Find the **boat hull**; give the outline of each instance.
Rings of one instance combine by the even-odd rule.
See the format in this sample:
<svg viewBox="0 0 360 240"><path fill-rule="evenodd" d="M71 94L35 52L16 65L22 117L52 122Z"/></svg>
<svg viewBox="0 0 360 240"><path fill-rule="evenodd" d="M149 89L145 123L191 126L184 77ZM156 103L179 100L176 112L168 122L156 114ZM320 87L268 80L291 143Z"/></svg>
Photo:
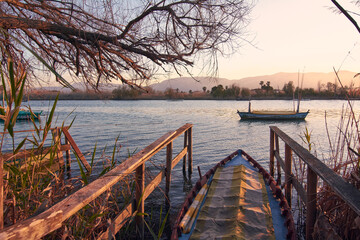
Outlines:
<svg viewBox="0 0 360 240"><path fill-rule="evenodd" d="M227 167L244 167L250 171L258 172L257 178L253 177L252 179L260 179L262 174L264 182L269 186L262 188L267 194L269 201L266 205L270 204L272 219L274 225L275 235L275 239L296 239L296 234L294 222L291 214L291 210L281 190L269 173L263 168L258 163L242 150L238 150L221 161L208 171L205 175L201 176L189 193L179 212L173 228L171 239L177 239L186 240L193 237L197 238L199 234L203 234L212 238L224 234L226 235L229 228L225 228L230 224L236 223L236 221L244 222L244 216L241 220L232 217L228 218L217 218L215 212L218 213L232 214L231 208L238 209L240 201L235 199L236 204L225 204L225 200L227 201L232 199L233 195L225 194L224 190L228 189L232 190L238 188L235 183L240 176L245 176L244 173L238 174L233 174L237 177L232 178L227 175L217 174L218 167L222 171ZM242 181L246 181L248 184L240 184L240 187L251 186L251 197L246 198L246 194L239 198L244 202L240 209L243 213L247 207L245 203L246 199L250 199L253 205L255 202L254 197L259 200L254 194L256 190L252 188L258 184L248 183L251 178L244 177ZM200 223L198 230L196 224L198 217L202 223L207 222L204 234L201 228L205 225ZM214 184L213 190L218 186L220 192L218 196L206 196L217 192L210 190ZM216 208L210 205L207 205L207 197L211 203L221 202ZM235 181L225 186L219 186L229 179L235 179ZM224 226L220 224L220 232L213 232L213 229L218 228L217 223L226 223ZM202 216L202 208L204 208L204 213L209 215L211 219L207 219ZM251 215L251 219L256 215L260 215L259 207L255 215ZM225 199L218 199L222 193ZM212 184L213 178L217 180ZM242 192L248 192L245 190L239 191ZM208 214L211 208L212 213ZM211 223L215 226L210 227ZM212 199L217 199L216 201L212 201ZM231 211L225 211L229 208ZM220 207L220 211L216 210Z"/></svg>
<svg viewBox="0 0 360 240"><path fill-rule="evenodd" d="M19 112L16 120L18 121L25 120L30 120L31 118L31 112L29 111L24 110L20 110ZM34 116L33 114L35 120L39 120L40 118L41 113L42 115L42 111L33 111ZM1 121L3 121L2 118Z"/></svg>
<svg viewBox="0 0 360 240"><path fill-rule="evenodd" d="M237 112L242 120L304 120L308 114L309 112L310 111L305 112L293 113L285 113L265 112L258 113L254 112L239 112L240 111Z"/></svg>

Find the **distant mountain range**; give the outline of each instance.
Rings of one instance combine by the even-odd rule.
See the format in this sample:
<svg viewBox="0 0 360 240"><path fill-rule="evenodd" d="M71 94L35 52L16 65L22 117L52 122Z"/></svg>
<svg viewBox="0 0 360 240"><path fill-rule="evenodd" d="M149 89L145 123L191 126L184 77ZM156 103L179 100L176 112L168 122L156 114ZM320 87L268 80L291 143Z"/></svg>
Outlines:
<svg viewBox="0 0 360 240"><path fill-rule="evenodd" d="M220 78L198 77L194 78L188 77L183 77L170 79L154 84L150 85L154 90L163 91L168 88L177 89L180 91L188 92L189 90L196 91L202 91L205 86L207 90L211 90L212 87L220 84L224 86L228 86L235 85L242 88L248 88L252 89L261 87L259 86L260 81L266 82L270 80L270 85L275 89L282 89L285 83L293 81L294 85L298 87L298 77L300 86L303 78L303 88L313 88L318 91L319 85L329 83L327 82L336 83L336 76L334 72L326 73L307 73L303 74L293 73L286 73L282 72L276 74L244 78L235 80L231 80L224 78ZM360 81L359 77L355 78L354 77L356 73L348 71L339 71L339 76L344 86L349 86L352 81L355 87L360 87Z"/></svg>
<svg viewBox="0 0 360 240"><path fill-rule="evenodd" d="M211 90L211 88L220 84L224 86L230 86L234 84L239 87L252 89L261 87L259 86L260 81L266 82L270 80L270 85L275 89L282 89L285 83L293 81L294 85L298 87L298 79L299 77L300 87L302 79L304 78L302 88L313 88L317 91L321 83L325 85L329 82L334 83L336 82L336 76L334 72L326 73L307 73L303 74L293 73L286 73L282 72L269 75L241 78L243 79L231 80L224 78L198 77L194 78L188 77L182 77L165 80L159 83L152 84L149 86L158 91L164 91L168 88L177 89L180 91L188 92L189 90L196 91L202 91L205 86L207 90ZM360 87L360 77L354 78L356 72L344 71L339 72L339 76L344 86L349 86L353 81L354 87ZM99 90L106 91L111 91L122 84L110 83L102 85ZM60 87L43 87L42 89L53 91L71 92L69 91L71 90ZM86 86L82 83L76 83L72 86L81 91L86 90Z"/></svg>

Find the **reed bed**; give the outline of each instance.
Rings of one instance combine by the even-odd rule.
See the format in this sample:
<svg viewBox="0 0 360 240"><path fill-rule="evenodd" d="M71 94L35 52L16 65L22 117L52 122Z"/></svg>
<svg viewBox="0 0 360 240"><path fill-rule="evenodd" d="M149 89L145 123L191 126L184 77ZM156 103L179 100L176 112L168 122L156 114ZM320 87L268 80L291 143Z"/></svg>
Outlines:
<svg viewBox="0 0 360 240"><path fill-rule="evenodd" d="M337 127L335 136L331 137L329 132L328 125L325 124L327 129L330 149L330 156L326 161L327 165L348 182L354 185L358 189L360 189L359 165L360 161L360 157L359 153L360 149L359 116L356 115L352 107L353 103L349 100L347 106L343 107L342 113ZM360 239L360 217L331 190L330 186L324 183L319 186L318 202L319 208L324 214L332 227L341 239Z"/></svg>
<svg viewBox="0 0 360 240"><path fill-rule="evenodd" d="M336 129L330 129L327 123L327 117L325 112L325 125L328 137L329 147L328 156L323 157L326 165L339 175L346 181L352 184L358 189L360 189L360 137L359 126L360 116L356 115L353 108L353 103L347 97L347 104L343 107L339 122ZM318 207L318 215L313 234L313 239L360 239L360 217L339 197L334 192L329 186L320 179L318 179L318 197L317 201ZM306 209L301 200L297 196L294 210L296 215L299 238L304 238L305 213ZM294 156L293 162L294 173L299 181L307 190L306 176L307 166L301 161ZM313 155L318 156L311 138L311 132L306 128L300 137L306 147Z"/></svg>

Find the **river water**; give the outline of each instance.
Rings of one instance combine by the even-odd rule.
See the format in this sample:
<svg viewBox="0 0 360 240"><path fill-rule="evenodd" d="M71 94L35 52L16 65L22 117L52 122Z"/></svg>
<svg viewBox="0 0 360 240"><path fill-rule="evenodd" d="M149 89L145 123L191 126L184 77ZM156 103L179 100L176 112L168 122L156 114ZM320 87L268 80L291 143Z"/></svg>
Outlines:
<svg viewBox="0 0 360 240"><path fill-rule="evenodd" d="M269 126L273 125L277 126L295 140L301 143L301 137L306 127L311 133L311 140L315 145L316 150L326 159L328 149L328 139L325 126L325 111L327 116L327 121L331 136L335 134L343 107L347 106L347 102L342 100L318 100L302 101L300 107L301 111L311 110L305 121L298 121L294 122L288 121L240 121L237 111L248 111L248 101L185 100L181 101L144 100L135 101L59 101L56 109L55 124L60 126L64 120L67 125L76 117L70 132L83 153L90 153L97 143L97 149L103 149L106 145L108 154L112 151L115 140L119 135L118 146L122 145L120 151L117 155L117 161L123 161L129 153L142 149L170 130L175 130L186 123L193 123L193 161L194 167L193 180L197 179L197 165L201 168L203 174L216 163L237 149L242 149L266 168L268 168L269 149ZM191 186L184 185L182 175L182 164L178 164L174 169L172 177L171 194L172 209L171 214L175 215L184 198L186 189ZM283 100L252 100L252 110L266 109L271 110L293 110L293 101ZM33 110L42 110L47 113L53 102L45 101L28 101ZM15 130L21 130L30 128L29 123L18 122ZM183 137L174 143L175 151L183 146ZM161 154L153 161L165 165L165 158ZM360 102L353 101L355 112L359 113ZM77 164L73 164L73 169L77 169Z"/></svg>

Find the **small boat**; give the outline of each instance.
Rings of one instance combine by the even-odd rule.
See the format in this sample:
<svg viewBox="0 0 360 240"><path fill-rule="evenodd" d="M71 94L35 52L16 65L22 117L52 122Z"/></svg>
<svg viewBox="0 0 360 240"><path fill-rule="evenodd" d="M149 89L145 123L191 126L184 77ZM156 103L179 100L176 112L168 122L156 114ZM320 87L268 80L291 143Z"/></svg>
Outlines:
<svg viewBox="0 0 360 240"><path fill-rule="evenodd" d="M247 112L243 112L237 111L242 121L243 120L304 120L308 114L310 110L306 112L299 112L299 104L298 106L298 110L296 111L252 111L251 108L251 104L249 101L249 108Z"/></svg>
<svg viewBox="0 0 360 240"><path fill-rule="evenodd" d="M289 205L280 188L275 181L265 169L246 153L239 149L217 164L204 175L202 177L199 169L200 178L192 189L188 194L186 199L180 210L173 227L171 239L266 239L296 239L296 233L293 219Z"/></svg>
<svg viewBox="0 0 360 240"><path fill-rule="evenodd" d="M32 113L29 110L20 110L18 116L17 115L17 120L30 120L33 112L33 114L33 116L35 120L39 120L40 118L41 113L42 115L42 111L32 111L32 112Z"/></svg>
<svg viewBox="0 0 360 240"><path fill-rule="evenodd" d="M243 112L237 111L237 112L242 120L293 120L304 120L308 114L309 110L306 112L286 111L259 111Z"/></svg>
<svg viewBox="0 0 360 240"><path fill-rule="evenodd" d="M40 119L40 115L41 115L43 111L32 111L32 113L29 110L25 110L23 109L19 111L18 115L16 120L30 120L33 112L33 114L34 120L38 120ZM2 119L0 119L0 121L5 121Z"/></svg>

